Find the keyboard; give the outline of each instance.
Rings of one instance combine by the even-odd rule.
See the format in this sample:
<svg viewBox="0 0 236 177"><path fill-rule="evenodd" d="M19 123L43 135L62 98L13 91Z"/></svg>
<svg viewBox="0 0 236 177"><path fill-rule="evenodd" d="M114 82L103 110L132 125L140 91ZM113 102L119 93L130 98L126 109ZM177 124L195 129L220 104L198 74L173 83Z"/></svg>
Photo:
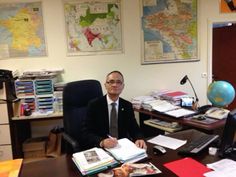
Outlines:
<svg viewBox="0 0 236 177"><path fill-rule="evenodd" d="M187 144L182 148L178 151L178 154L183 155L187 154L185 155L193 154L193 155L198 153L205 148L211 143L217 139L218 139L219 135L211 135L207 134L203 135L197 139L192 140L192 141Z"/></svg>

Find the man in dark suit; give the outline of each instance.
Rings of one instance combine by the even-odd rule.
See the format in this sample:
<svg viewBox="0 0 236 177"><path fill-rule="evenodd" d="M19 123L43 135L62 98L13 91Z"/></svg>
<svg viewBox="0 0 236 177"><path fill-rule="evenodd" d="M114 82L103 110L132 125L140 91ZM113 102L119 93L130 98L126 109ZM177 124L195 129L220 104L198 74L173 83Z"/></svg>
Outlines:
<svg viewBox="0 0 236 177"><path fill-rule="evenodd" d="M124 79L122 73L118 71L113 71L108 74L106 78L105 87L107 91L106 95L100 98L94 100L89 103L85 125L83 131L83 144L88 148L94 147L111 148L117 146L117 139L124 138L128 138L134 141L137 146L141 148L146 148L146 144L144 140L143 141L143 136L136 121L134 114L133 108L131 103L119 97L124 87ZM112 103L116 103L115 104L117 119L116 125L111 130L112 113L110 113L112 109ZM114 129L117 129L115 134L111 134L111 132L114 132Z"/></svg>

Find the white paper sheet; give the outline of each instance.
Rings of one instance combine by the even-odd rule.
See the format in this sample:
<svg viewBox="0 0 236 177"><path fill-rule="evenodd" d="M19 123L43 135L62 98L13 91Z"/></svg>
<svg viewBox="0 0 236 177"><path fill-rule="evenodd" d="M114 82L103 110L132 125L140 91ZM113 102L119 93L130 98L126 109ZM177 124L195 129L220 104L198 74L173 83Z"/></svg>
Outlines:
<svg viewBox="0 0 236 177"><path fill-rule="evenodd" d="M180 140L175 138L169 137L163 135L159 135L149 140L148 141L148 142L159 145L165 147L169 148L174 150L180 147L186 143L188 141L184 140Z"/></svg>
<svg viewBox="0 0 236 177"><path fill-rule="evenodd" d="M236 175L236 162L232 160L228 159L223 159L221 160L220 160L214 163L208 164L207 163L207 167L208 167L214 170L214 171L209 172L204 174L205 177L235 177Z"/></svg>

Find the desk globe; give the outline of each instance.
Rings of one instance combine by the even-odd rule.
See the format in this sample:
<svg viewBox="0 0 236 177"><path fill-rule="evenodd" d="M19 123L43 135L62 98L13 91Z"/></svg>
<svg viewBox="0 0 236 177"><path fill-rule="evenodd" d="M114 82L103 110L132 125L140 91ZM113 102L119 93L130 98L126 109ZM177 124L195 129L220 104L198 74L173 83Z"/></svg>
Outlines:
<svg viewBox="0 0 236 177"><path fill-rule="evenodd" d="M208 86L207 93L207 97L212 104L213 106L222 107L228 106L234 99L235 97L235 90L233 86L228 82L224 81L214 81Z"/></svg>

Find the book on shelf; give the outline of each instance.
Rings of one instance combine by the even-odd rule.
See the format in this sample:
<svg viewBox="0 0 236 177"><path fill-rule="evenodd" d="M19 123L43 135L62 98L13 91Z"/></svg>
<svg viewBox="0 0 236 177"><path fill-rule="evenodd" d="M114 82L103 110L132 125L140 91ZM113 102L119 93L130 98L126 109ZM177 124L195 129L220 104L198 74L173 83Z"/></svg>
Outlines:
<svg viewBox="0 0 236 177"><path fill-rule="evenodd" d="M118 144L116 147L112 148L106 149L114 158L122 163L132 162L133 163L141 160L147 158L147 154L145 149L142 149L136 146L133 142L126 138L123 138L118 140Z"/></svg>
<svg viewBox="0 0 236 177"><path fill-rule="evenodd" d="M13 160L9 160L0 162L0 176L3 177L18 177L22 164L23 159L15 159Z"/></svg>
<svg viewBox="0 0 236 177"><path fill-rule="evenodd" d="M72 155L72 159L75 164L83 175L91 175L107 169L110 167L114 167L114 166L118 165L118 161L117 161L110 155L104 150L102 148L98 148L97 147L84 151L75 153Z"/></svg>

